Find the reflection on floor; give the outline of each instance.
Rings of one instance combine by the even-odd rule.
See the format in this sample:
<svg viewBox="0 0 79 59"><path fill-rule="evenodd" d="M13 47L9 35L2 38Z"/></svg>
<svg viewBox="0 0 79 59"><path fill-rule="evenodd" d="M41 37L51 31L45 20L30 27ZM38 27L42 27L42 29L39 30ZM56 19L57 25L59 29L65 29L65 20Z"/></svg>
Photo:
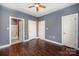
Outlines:
<svg viewBox="0 0 79 59"><path fill-rule="evenodd" d="M16 44L6 48L0 50L0 55L4 56L2 55L11 56L60 56L63 55L61 56L68 55L75 55L73 56L78 55L79 55L79 51L75 50L75 49L64 46L59 45L52 43L39 39L34 39L27 42L21 43Z"/></svg>

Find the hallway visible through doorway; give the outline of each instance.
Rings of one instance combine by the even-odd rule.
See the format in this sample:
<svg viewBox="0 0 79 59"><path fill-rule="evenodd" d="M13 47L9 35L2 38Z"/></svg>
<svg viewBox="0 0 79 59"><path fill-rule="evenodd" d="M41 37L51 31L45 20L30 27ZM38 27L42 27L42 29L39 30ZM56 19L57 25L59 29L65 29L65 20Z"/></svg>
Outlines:
<svg viewBox="0 0 79 59"><path fill-rule="evenodd" d="M11 17L10 22L10 30L11 34L10 32L11 37L10 40L11 42L9 43L14 44L19 43L23 41L23 28L24 30L23 25L23 20L18 18Z"/></svg>

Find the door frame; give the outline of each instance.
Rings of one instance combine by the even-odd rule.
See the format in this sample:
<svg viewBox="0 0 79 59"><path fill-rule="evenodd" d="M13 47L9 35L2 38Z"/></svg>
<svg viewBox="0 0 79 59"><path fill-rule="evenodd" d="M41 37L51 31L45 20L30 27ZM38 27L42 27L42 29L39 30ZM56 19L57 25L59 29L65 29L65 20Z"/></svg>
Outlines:
<svg viewBox="0 0 79 59"><path fill-rule="evenodd" d="M28 40L32 40L29 38L29 32L30 34L29 29L29 21L35 21L36 25L36 37L33 38L37 38L37 21L33 20L28 20Z"/></svg>
<svg viewBox="0 0 79 59"><path fill-rule="evenodd" d="M43 22L44 21L44 28L45 26L45 20L41 20L38 22L38 37L41 39L45 39L45 27L44 30L44 38L40 38L39 36L40 32L39 33L40 29L39 31L40 26L39 28L40 22Z"/></svg>
<svg viewBox="0 0 79 59"><path fill-rule="evenodd" d="M74 13L76 16L77 14L76 19L77 17L76 22L76 48L74 48L79 50L78 46L78 13ZM63 19L62 18L65 16L62 16L61 20L62 29L61 33L62 32L61 36L62 34L62 43L64 46L63 42L64 38L63 40L64 36L63 31L64 33L63 26ZM69 15L70 15L70 14L69 13ZM72 14L71 13L71 15L72 15Z"/></svg>
<svg viewBox="0 0 79 59"><path fill-rule="evenodd" d="M25 41L25 20L22 18L15 17L13 16L9 16L9 44L12 45L11 40L11 22L12 18L17 19L21 19L19 20L23 21L23 38L22 42ZM15 43L16 44L19 42Z"/></svg>

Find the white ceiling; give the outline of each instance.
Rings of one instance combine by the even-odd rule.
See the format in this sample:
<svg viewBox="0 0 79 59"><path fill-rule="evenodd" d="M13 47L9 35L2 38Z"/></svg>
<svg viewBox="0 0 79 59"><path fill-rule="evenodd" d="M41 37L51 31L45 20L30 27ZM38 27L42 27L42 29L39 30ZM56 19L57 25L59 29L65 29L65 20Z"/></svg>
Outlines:
<svg viewBox="0 0 79 59"><path fill-rule="evenodd" d="M53 12L54 12L63 8L68 7L75 4L76 3L41 3L43 4L47 7L45 9L41 9L41 10L37 12L35 8L27 8L32 5L34 4L32 3L3 3L1 4L0 5L2 5L9 8L19 11L23 12L36 17L40 17L50 13Z"/></svg>

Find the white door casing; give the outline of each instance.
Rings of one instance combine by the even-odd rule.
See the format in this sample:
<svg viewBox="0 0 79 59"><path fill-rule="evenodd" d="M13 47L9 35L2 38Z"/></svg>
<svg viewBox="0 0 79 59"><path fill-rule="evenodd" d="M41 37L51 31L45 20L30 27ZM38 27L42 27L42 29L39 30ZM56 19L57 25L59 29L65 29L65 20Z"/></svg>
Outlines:
<svg viewBox="0 0 79 59"><path fill-rule="evenodd" d="M78 48L78 14L76 13L77 14L65 15L67 16L62 16L62 43L67 46L74 48Z"/></svg>

